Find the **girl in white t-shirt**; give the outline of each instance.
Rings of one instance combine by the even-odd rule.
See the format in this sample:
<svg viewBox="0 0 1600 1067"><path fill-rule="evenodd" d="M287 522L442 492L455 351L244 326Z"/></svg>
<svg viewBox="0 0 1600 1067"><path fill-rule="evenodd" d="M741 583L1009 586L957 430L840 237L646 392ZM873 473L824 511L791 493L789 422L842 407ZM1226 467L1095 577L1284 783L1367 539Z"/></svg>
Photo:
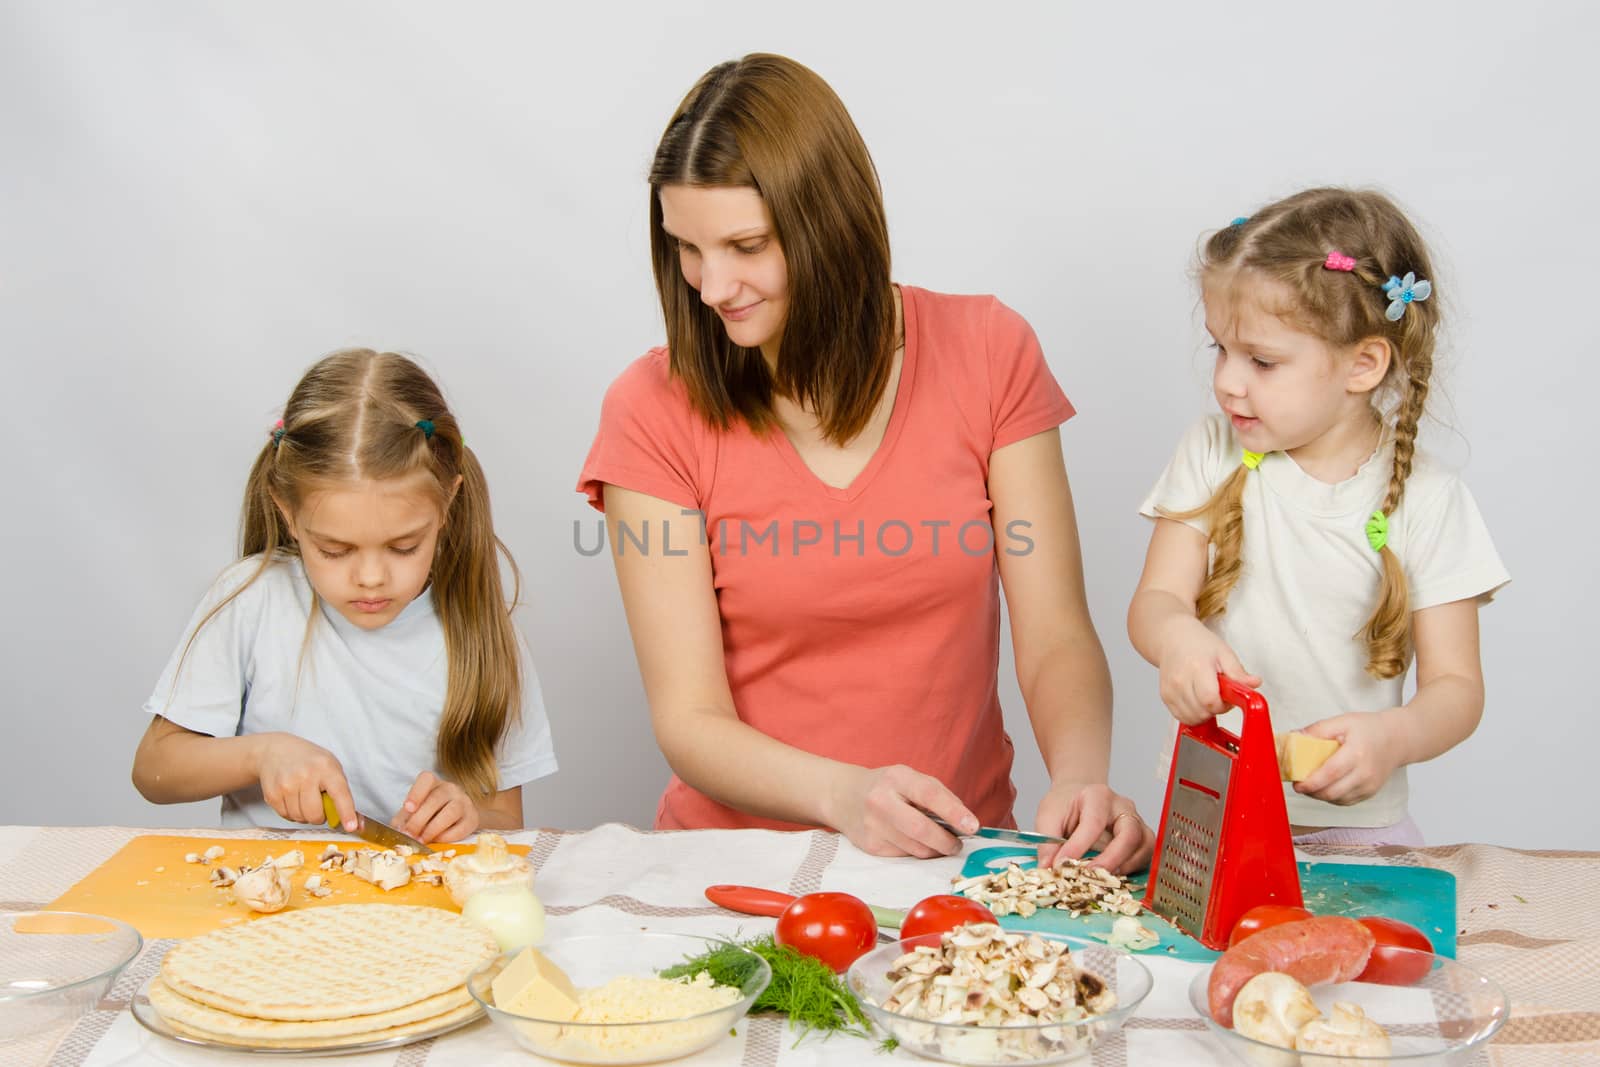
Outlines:
<svg viewBox="0 0 1600 1067"><path fill-rule="evenodd" d="M1194 425L1141 509L1156 524L1127 625L1134 645L1160 672L1160 695L1177 720L1193 724L1221 713L1217 673L1266 690L1277 731L1297 730L1341 743L1336 753L1286 796L1298 838L1326 842L1420 844L1422 837L1407 812L1406 765L1434 758L1469 737L1481 717L1484 698L1478 639L1478 607L1508 580L1471 495L1458 477L1415 447L1429 391L1440 315L1428 253L1416 230L1391 201L1376 193L1322 188L1297 193L1219 231L1203 247L1200 270L1207 329L1215 343L1214 393L1222 412ZM1416 693L1406 702L1402 682L1415 656Z"/></svg>
<svg viewBox="0 0 1600 1067"><path fill-rule="evenodd" d="M371 814L424 841L457 841L480 829L522 828L521 785L556 769L549 729L535 674L513 625L497 560L504 553L514 579L517 569L494 533L484 475L436 384L414 362L397 354L348 349L315 363L295 388L247 480L242 519L240 560L213 583L144 709L153 717L134 758L133 783L153 803L187 802L222 796L224 826L323 823L323 793L332 798L346 830L356 830L358 812Z"/></svg>

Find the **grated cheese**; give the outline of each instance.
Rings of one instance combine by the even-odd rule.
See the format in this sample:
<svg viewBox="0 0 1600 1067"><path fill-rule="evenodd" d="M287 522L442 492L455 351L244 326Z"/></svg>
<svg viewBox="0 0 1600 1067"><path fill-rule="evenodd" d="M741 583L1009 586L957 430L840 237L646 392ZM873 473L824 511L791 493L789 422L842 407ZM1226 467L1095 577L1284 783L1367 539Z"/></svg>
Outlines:
<svg viewBox="0 0 1600 1067"><path fill-rule="evenodd" d="M581 1062L639 1062L670 1058L697 1050L727 1031L731 1021L724 1012L705 1018L685 1020L686 1016L699 1015L731 1006L743 998L739 988L715 985L704 971L691 979L670 980L657 977L620 976L599 987L580 991L578 1013L569 1025L538 1027L538 1034L530 1031L534 1024L521 1023L525 1035L537 1041L539 1053Z"/></svg>

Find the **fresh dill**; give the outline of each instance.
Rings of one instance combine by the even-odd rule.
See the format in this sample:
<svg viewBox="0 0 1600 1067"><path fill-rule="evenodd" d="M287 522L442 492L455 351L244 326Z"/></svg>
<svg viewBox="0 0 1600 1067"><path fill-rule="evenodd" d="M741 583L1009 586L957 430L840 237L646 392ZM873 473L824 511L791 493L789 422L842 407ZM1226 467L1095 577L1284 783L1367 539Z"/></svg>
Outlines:
<svg viewBox="0 0 1600 1067"><path fill-rule="evenodd" d="M776 1012L788 1015L791 1026L799 1031L801 1040L813 1030L828 1034L839 1032L869 1038L870 1025L858 1001L838 975L819 961L786 946L780 946L769 936L724 945L660 972L663 978L691 977L706 972L717 985L742 987L758 968L745 949L765 959L773 973L770 983L752 1005L751 1012Z"/></svg>

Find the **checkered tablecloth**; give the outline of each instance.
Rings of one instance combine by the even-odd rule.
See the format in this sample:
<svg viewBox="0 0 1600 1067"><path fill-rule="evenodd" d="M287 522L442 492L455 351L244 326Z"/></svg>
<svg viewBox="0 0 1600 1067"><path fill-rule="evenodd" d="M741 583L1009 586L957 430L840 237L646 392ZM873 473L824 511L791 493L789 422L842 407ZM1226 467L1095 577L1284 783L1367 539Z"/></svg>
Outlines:
<svg viewBox="0 0 1600 1067"><path fill-rule="evenodd" d="M770 931L772 920L733 915L706 902L706 885L733 882L801 893L823 889L851 892L873 903L899 907L946 887L962 860L889 860L865 855L835 834L753 831L643 832L618 824L583 832L527 831L511 838L530 847L552 935L642 929L744 937ZM1477 844L1414 849L1315 848L1307 856L1437 867L1457 875L1459 895L1459 959L1496 979L1512 1000L1512 1019L1476 1063L1508 1067L1600 1064L1600 852L1515 851ZM65 1031L0 1046L0 1062L9 1067L121 1067L134 1064L200 1065L259 1062L258 1057L183 1046L147 1032L132 1017L127 1006L173 942L151 940L101 1003ZM139 833L160 832L113 827L67 828L0 827L0 909L21 910L49 903ZM1225 1064L1231 1062L1190 1008L1185 989L1201 965L1147 957L1156 987L1123 1031L1094 1050L1092 1067ZM872 1041L844 1036L798 1042L779 1017L755 1017L738 1027L738 1035L682 1063L696 1067L806 1067L813 1064L888 1065L916 1060L904 1050L885 1056ZM540 1062L482 1020L460 1031L393 1050L310 1060L350 1067L496 1067ZM200 836L230 836L209 827ZM288 837L279 832L238 835Z"/></svg>

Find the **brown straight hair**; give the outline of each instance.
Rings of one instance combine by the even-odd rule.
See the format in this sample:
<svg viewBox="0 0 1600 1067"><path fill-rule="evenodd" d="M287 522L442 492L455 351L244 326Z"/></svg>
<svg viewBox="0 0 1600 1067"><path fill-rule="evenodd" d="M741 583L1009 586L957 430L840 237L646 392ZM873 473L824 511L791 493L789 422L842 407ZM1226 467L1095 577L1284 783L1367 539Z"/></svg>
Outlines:
<svg viewBox="0 0 1600 1067"><path fill-rule="evenodd" d="M443 628L448 667L444 708L436 743L436 760L443 775L480 800L497 792L496 746L520 715L522 678L511 609L520 594L520 575L507 549L494 533L486 480L439 388L415 362L399 354L352 348L328 356L309 368L289 397L280 426L258 454L247 481L241 518L240 557L260 556L252 576L202 618L196 633L277 560L301 555L275 500L294 513L312 491L370 480L404 479L421 473L444 518L429 576L434 604ZM505 557L515 586L508 602L497 563ZM316 620L318 600L313 590L311 622ZM431 422L431 433L417 425Z"/></svg>
<svg viewBox="0 0 1600 1067"><path fill-rule="evenodd" d="M754 54L715 66L699 80L676 109L658 145L649 174L652 264L666 324L671 372L684 382L693 407L720 430L740 418L758 434L775 426L772 404L775 392L815 412L825 438L842 445L864 430L889 380L896 341L887 226L877 174L866 147L843 104L827 83L805 66L779 55ZM716 315L683 278L676 242L663 229L659 192L666 185L752 187L768 207L787 268L790 304L775 369L770 369L760 350L733 344Z"/></svg>
<svg viewBox="0 0 1600 1067"><path fill-rule="evenodd" d="M1429 391L1441 314L1437 291L1427 301L1408 303L1398 321L1385 318L1391 298L1382 288L1387 279L1412 273L1437 285L1427 249L1416 229L1393 202L1378 192L1317 187L1283 199L1212 235L1199 257L1202 282L1254 276L1278 281L1293 294L1292 306L1272 309L1279 317L1338 347L1377 337L1387 340L1393 357L1380 391L1394 395L1393 410L1385 418L1393 430L1394 458L1385 497L1376 507L1390 517L1401 502L1413 464L1417 434ZM1222 613L1241 572L1243 533L1243 491L1248 469L1240 465L1202 507L1169 517L1205 520L1215 550L1210 571L1197 599L1197 616L1202 619ZM1394 550L1386 545L1379 553L1382 577L1373 612L1360 634L1368 646L1367 672L1379 679L1403 675L1411 661L1409 594L1405 572ZM1329 270L1324 265L1331 250L1354 259L1354 270Z"/></svg>

